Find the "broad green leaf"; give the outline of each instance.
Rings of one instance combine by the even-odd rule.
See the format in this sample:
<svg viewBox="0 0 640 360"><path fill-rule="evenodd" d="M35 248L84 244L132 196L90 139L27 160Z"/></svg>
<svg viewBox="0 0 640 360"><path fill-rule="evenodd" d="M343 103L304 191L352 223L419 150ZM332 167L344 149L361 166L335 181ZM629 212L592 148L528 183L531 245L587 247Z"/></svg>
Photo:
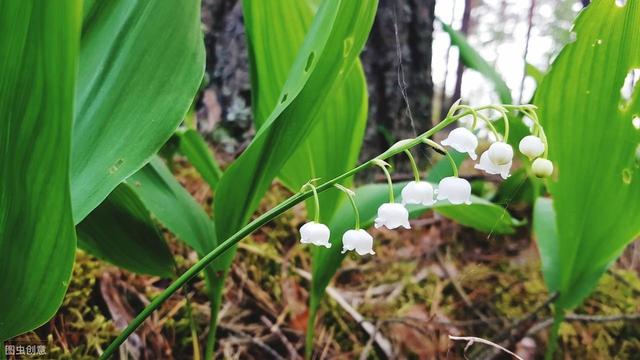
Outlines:
<svg viewBox="0 0 640 360"><path fill-rule="evenodd" d="M366 85L360 61L356 59L356 64L346 77L344 84L331 92L321 110L309 121L316 124L306 140L291 156L279 173L279 177L288 188L295 192L310 179L317 178L328 180L352 168L356 163L362 142L366 122L368 105ZM278 102L280 91L313 19L312 5L308 1L292 0L279 0L268 2L244 1L245 25L248 30L252 68L253 104L256 125L260 126L265 122ZM339 192L326 192L321 195L321 219L329 219L338 205ZM342 45L344 51L349 51L353 40L345 39ZM345 185L351 184L350 178Z"/></svg>
<svg viewBox="0 0 640 360"><path fill-rule="evenodd" d="M77 68L82 10L80 1L0 1L0 255L0 342L35 328L44 323L52 317L62 302L73 267L76 242L72 216L69 182L69 166L74 92Z"/></svg>
<svg viewBox="0 0 640 360"><path fill-rule="evenodd" d="M215 189L219 180L222 176L222 172L206 142L196 130L184 128L177 131L177 135L179 136L179 147L182 154L186 156L190 163L193 165L203 178L209 185L211 189Z"/></svg>
<svg viewBox="0 0 640 360"><path fill-rule="evenodd" d="M638 85L629 100L621 96L621 88L629 71L640 66L640 0L628 0L624 6L619 6L613 1L598 0L593 2L581 12L575 23L576 41L564 47L538 89L535 101L549 141L549 154L556 167L556 176L549 181L557 221L559 269L553 271L560 274L558 304L561 309L577 306L592 290L607 267L640 232L640 170L635 152L640 141L640 132L632 126L632 118L640 113L640 91Z"/></svg>
<svg viewBox="0 0 640 360"><path fill-rule="evenodd" d="M151 219L148 211L135 193L125 184L121 184L95 209L77 226L78 240L78 246L96 256L128 270L139 273L155 275L170 278L173 273L173 257L162 236Z"/></svg>
<svg viewBox="0 0 640 360"><path fill-rule="evenodd" d="M94 255L115 265L137 273L169 277L173 274L173 258L162 236L151 219L148 211L134 192L126 184L121 184L77 226L78 236L78 246Z"/></svg>
<svg viewBox="0 0 640 360"><path fill-rule="evenodd" d="M259 129L253 141L245 151L224 174L216 190L216 227L218 238L222 241L240 229L248 220L273 180L295 151L302 145L318 121L317 114L322 111L330 95L344 83L354 66L372 25L377 5L377 0L356 1L336 0L325 0L320 6L291 67L278 97L278 103ZM226 253L224 258L213 264L222 274L226 273L235 253L235 249ZM218 295L223 283L224 275L217 279ZM245 13L245 19L254 15L250 11ZM248 2L244 1L244 10L249 9ZM253 40L249 32L249 44ZM273 2L259 2L267 5Z"/></svg>
<svg viewBox="0 0 640 360"><path fill-rule="evenodd" d="M477 71L487 78L494 86L495 90L498 94L502 103L507 104L512 104L512 99L511 92L507 85L501 76L466 40L463 35L444 22L438 19L444 31L449 35L452 45L458 47L460 56L465 66L469 68Z"/></svg>
<svg viewBox="0 0 640 360"><path fill-rule="evenodd" d="M172 134L189 108L202 79L204 68L204 50L200 26L200 0L164 1L142 0L138 1L89 1L84 17L72 144L71 183L74 219L77 224L93 209L123 180L143 166Z"/></svg>
<svg viewBox="0 0 640 360"><path fill-rule="evenodd" d="M430 207L420 206L409 206L410 217L416 217L430 208L463 225L475 228L481 231L489 233L512 233L516 222L505 209L480 198L472 197L472 205L452 205L448 203L439 202ZM331 230L331 239L332 247L328 249L318 247L314 249L315 253L312 272L313 276L311 295L312 301L312 306L317 306L329 282L339 267L346 254L342 254L342 236L344 232L354 227L355 218L350 204L344 202L328 225ZM378 207L383 203L388 202L388 188L386 184L364 185L356 190L355 200L359 210L362 229L372 225L377 213ZM398 199L401 189L405 184L395 184L394 189ZM376 243L374 238L374 248Z"/></svg>
<svg viewBox="0 0 640 360"><path fill-rule="evenodd" d="M553 207L553 201L548 198L539 197L535 202L533 228L540 253L543 277L550 291L554 292L559 290L560 272L560 260L558 249L558 237L556 223L556 216Z"/></svg>
<svg viewBox="0 0 640 360"><path fill-rule="evenodd" d="M204 254L211 250L217 245L214 224L204 210L180 184L175 178L160 158L154 157L148 164L126 180L126 184L136 193L149 211L157 218L159 222L200 254Z"/></svg>

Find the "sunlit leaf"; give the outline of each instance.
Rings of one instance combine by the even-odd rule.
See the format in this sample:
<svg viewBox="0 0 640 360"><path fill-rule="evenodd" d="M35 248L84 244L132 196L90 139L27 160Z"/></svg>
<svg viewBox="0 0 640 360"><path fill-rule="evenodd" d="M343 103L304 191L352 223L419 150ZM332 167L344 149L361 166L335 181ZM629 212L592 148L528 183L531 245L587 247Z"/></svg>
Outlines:
<svg viewBox="0 0 640 360"><path fill-rule="evenodd" d="M69 182L69 164L73 115L73 101L77 67L81 17L81 1L20 1L0 1L0 255L0 341L33 329L50 319L62 302L73 267L76 242L72 216Z"/></svg>
<svg viewBox="0 0 640 360"><path fill-rule="evenodd" d="M640 141L640 132L632 126L632 118L640 112L640 91L638 85L629 100L622 98L620 90L629 71L640 66L640 1L629 1L623 6L618 6L615 1L598 0L593 2L581 12L573 27L578 39L564 48L552 65L537 92L535 101L549 140L549 154L557 170L555 176L549 182L557 224L559 262L555 265L549 264L544 266L558 266L560 298L558 302L560 308L570 308L579 304L592 290L603 273L630 241L637 237L640 231L640 171L635 152ZM540 247L551 241L541 241ZM541 253L552 251L544 248Z"/></svg>
<svg viewBox="0 0 640 360"><path fill-rule="evenodd" d="M84 18L72 146L71 183L74 219L77 224L94 208L124 179L142 167L172 134L187 111L199 87L204 71L204 50L200 26L200 0L176 1L102 1L88 2Z"/></svg>

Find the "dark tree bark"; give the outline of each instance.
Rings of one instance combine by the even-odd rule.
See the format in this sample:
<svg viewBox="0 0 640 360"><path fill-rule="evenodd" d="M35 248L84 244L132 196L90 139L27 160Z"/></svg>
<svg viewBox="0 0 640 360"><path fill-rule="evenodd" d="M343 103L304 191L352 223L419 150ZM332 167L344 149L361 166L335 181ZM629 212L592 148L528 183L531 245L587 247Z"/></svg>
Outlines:
<svg viewBox="0 0 640 360"><path fill-rule="evenodd" d="M431 124L431 110L433 95L433 85L431 76L432 42L435 0L381 0L369 40L361 57L367 77L370 103L369 119L362 156L367 158L383 151L389 146L389 142L413 136L428 129Z"/></svg>

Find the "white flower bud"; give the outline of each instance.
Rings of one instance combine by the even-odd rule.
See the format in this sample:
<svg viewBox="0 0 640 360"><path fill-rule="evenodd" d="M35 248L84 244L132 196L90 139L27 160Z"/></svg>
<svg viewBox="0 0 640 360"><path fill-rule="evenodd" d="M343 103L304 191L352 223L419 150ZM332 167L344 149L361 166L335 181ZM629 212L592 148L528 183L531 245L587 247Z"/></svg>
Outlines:
<svg viewBox="0 0 640 360"><path fill-rule="evenodd" d="M442 145L449 146L459 152L468 153L472 160L476 160L477 156L475 151L478 145L478 140L472 132L465 128L456 128L450 132L447 138L441 142Z"/></svg>
<svg viewBox="0 0 640 360"><path fill-rule="evenodd" d="M470 198L471 196L471 185L467 180L451 176L453 177L447 177L441 180L439 184L438 191L437 200L448 200L452 204L471 204Z"/></svg>
<svg viewBox="0 0 640 360"><path fill-rule="evenodd" d="M536 136L528 135L523 138L519 143L519 151L530 159L533 159L538 157L544 153L545 147L541 139Z"/></svg>
<svg viewBox="0 0 640 360"><path fill-rule="evenodd" d="M509 177L509 173L512 165L511 161L504 165L497 165L492 162L488 155L488 151L485 151L480 158L480 162L474 166L477 169L482 170L489 174L499 174L503 179L507 179Z"/></svg>
<svg viewBox="0 0 640 360"><path fill-rule="evenodd" d="M347 251L354 250L360 255L365 255L367 254L374 255L375 253L372 248L373 246L373 237L364 230L360 229L358 230L349 230L344 233L342 239L343 244L343 248L342 253L345 253Z"/></svg>
<svg viewBox="0 0 640 360"><path fill-rule="evenodd" d="M327 248L331 248L331 243L329 242L330 236L330 229L326 225L312 221L303 225L300 229L301 239L301 243L306 244L311 244L319 246L324 246Z"/></svg>
<svg viewBox="0 0 640 360"><path fill-rule="evenodd" d="M375 227L378 228L385 226L389 229L393 229L397 228L401 226L407 229L410 229L409 219L408 221L409 214L407 209L403 205L395 203L384 203L378 208L378 212L377 217L375 220Z"/></svg>
<svg viewBox="0 0 640 360"><path fill-rule="evenodd" d="M513 157L513 150L510 145L503 142L494 142L487 151L489 158L493 164L498 165L505 165L512 161Z"/></svg>
<svg viewBox="0 0 640 360"><path fill-rule="evenodd" d="M412 181L407 184L402 190L401 194L402 198L402 204L421 204L426 206L434 203L434 191L433 187L430 183L423 181Z"/></svg>
<svg viewBox="0 0 640 360"><path fill-rule="evenodd" d="M550 160L542 158L538 158L533 161L532 166L532 170L534 175L541 178L550 176L553 172L553 164Z"/></svg>

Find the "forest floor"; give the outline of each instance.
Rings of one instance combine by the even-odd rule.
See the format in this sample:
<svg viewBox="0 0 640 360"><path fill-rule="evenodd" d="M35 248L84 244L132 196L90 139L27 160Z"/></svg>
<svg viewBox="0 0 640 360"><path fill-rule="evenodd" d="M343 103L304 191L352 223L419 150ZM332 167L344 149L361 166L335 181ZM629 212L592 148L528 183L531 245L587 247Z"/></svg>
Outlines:
<svg viewBox="0 0 640 360"><path fill-rule="evenodd" d="M488 235L464 228L432 212L412 221L412 231L374 231L376 256L347 256L323 301L316 326L314 359L366 359L389 358L459 359L511 358L492 347L477 342L465 349L467 342L449 340L449 335L478 337L492 341L516 352L525 359L540 358L545 351L551 313L550 299L541 276L538 252L526 226L511 236ZM304 207L296 207L240 243L226 286L218 331L217 358L240 359L299 359L303 353L307 311L310 263L309 248L299 245L297 229L305 222ZM155 296L169 284L169 280L129 273L78 251L72 279L62 307L52 320L37 330L14 339L11 343L46 344L48 359L89 359L97 357L122 328ZM640 350L640 244L636 241L604 276L595 292L561 326L558 359L637 359ZM130 359L194 359L194 332L201 350L207 334L209 313L208 300L204 293L204 280L200 277L164 304L126 344ZM178 178L202 205L211 203L211 192L192 168L178 164ZM167 234L181 273L198 260L195 253ZM262 212L290 195L275 184L261 205ZM525 218L530 209L510 209L516 217Z"/></svg>

